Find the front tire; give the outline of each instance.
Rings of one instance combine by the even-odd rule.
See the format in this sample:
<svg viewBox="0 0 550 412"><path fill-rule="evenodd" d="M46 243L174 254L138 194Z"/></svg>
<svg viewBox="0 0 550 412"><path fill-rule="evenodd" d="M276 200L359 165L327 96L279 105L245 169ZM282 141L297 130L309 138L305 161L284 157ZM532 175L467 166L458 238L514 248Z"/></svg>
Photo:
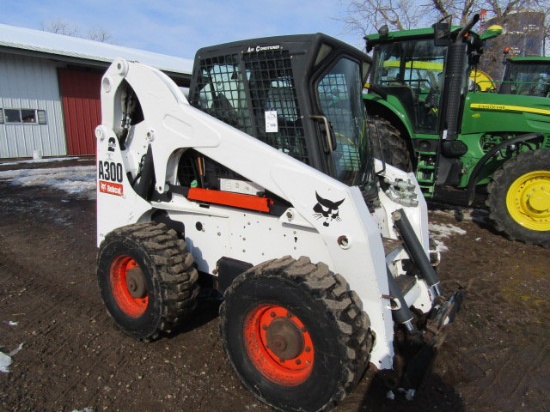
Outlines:
<svg viewBox="0 0 550 412"><path fill-rule="evenodd" d="M193 265L193 258L186 248L185 241L179 238L174 230L170 230L163 224L151 222L140 224L135 224L116 229L108 234L100 246L97 262L97 273L100 292L109 314L123 331L139 340L155 340L163 334L168 334L186 318L195 309L199 288L197 282L198 274Z"/></svg>
<svg viewBox="0 0 550 412"><path fill-rule="evenodd" d="M350 291L345 281L341 276L333 274L325 264L312 264L306 257L297 260L288 257L260 264L239 276L225 293L225 300L220 309L220 330L225 351L232 366L245 386L261 400L279 410L288 411L308 411L329 410L353 388L361 377L366 367L372 343L367 315L360 309L360 303L356 294Z"/></svg>
<svg viewBox="0 0 550 412"><path fill-rule="evenodd" d="M378 116L369 116L368 122L369 134L373 141L372 145L374 157L383 160L387 163L397 168L406 172L413 171L411 156L406 143L399 131L389 121Z"/></svg>
<svg viewBox="0 0 550 412"><path fill-rule="evenodd" d="M494 173L491 181L488 186L488 198L486 203L490 210L490 217L496 229L504 233L512 240L518 240L528 244L535 244L550 248L550 150L543 149L522 153L509 160L498 170Z"/></svg>

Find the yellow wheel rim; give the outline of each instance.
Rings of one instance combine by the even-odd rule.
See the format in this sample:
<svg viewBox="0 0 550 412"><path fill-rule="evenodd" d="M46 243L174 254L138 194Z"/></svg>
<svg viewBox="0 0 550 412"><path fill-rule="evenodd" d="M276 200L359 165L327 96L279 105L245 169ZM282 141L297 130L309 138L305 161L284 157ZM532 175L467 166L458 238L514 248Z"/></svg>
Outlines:
<svg viewBox="0 0 550 412"><path fill-rule="evenodd" d="M520 225L528 229L538 231L546 231L550 230L550 171L538 170L522 175L514 181L507 192L506 201L507 208L512 218Z"/></svg>

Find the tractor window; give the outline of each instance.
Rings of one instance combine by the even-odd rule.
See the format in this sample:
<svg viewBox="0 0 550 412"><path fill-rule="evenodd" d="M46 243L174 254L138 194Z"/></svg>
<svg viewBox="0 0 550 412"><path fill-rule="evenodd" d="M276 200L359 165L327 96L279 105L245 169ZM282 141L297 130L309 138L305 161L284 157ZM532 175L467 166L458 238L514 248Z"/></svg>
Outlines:
<svg viewBox="0 0 550 412"><path fill-rule="evenodd" d="M322 112L331 124L336 143L333 155L334 165L337 179L349 185L358 184L362 173L369 160L369 144L366 138L366 112L361 97L361 79L360 66L355 62L346 58L341 58L320 80L317 85L317 92Z"/></svg>
<svg viewBox="0 0 550 412"><path fill-rule="evenodd" d="M550 97L550 63L542 63L538 64L533 62L525 63L514 63L508 62L500 91L501 93L525 95L543 97Z"/></svg>
<svg viewBox="0 0 550 412"><path fill-rule="evenodd" d="M434 133L436 128L439 103L444 77L443 72L445 64L446 46L435 46L433 38L429 39L419 39L381 44L376 48L372 76L372 83L385 87L387 92L397 98L413 124L417 132Z"/></svg>
<svg viewBox="0 0 550 412"><path fill-rule="evenodd" d="M438 75L443 72L446 47L439 46L435 46L432 38L427 40L421 40L397 42L389 44L382 44L377 47L376 66L373 82L382 85L406 85L412 88L418 93L428 93L431 89L439 87Z"/></svg>

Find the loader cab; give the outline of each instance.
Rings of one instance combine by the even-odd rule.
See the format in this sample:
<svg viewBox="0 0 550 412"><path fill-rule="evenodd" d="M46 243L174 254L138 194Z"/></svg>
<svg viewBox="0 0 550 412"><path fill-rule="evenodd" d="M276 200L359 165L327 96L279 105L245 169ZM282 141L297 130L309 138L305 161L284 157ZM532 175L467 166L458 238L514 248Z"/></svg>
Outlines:
<svg viewBox="0 0 550 412"><path fill-rule="evenodd" d="M285 36L248 40L204 48L198 51L196 55L189 96L190 104L291 156L349 185L359 185L366 187L373 179L373 160L366 132L366 110L362 101L361 90L370 66L370 58L359 50L328 36L318 34Z"/></svg>

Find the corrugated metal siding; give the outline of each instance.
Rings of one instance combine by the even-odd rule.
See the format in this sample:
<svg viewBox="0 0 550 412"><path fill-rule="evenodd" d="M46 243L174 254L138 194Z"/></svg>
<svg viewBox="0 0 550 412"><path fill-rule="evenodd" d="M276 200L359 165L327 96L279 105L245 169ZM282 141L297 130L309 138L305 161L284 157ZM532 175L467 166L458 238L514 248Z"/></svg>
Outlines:
<svg viewBox="0 0 550 412"><path fill-rule="evenodd" d="M96 127L101 121L100 98L100 85L102 74L81 71L64 69L59 69L59 79L65 119L65 130L67 137L68 151L70 155L94 155L96 141L94 132Z"/></svg>
<svg viewBox="0 0 550 412"><path fill-rule="evenodd" d="M43 125L35 124L0 124L0 158L31 157L34 150L41 150L44 156L53 156L66 155L66 149L62 110L57 79L57 69L55 63L16 55L0 53L0 109L37 109L46 111L47 124Z"/></svg>

